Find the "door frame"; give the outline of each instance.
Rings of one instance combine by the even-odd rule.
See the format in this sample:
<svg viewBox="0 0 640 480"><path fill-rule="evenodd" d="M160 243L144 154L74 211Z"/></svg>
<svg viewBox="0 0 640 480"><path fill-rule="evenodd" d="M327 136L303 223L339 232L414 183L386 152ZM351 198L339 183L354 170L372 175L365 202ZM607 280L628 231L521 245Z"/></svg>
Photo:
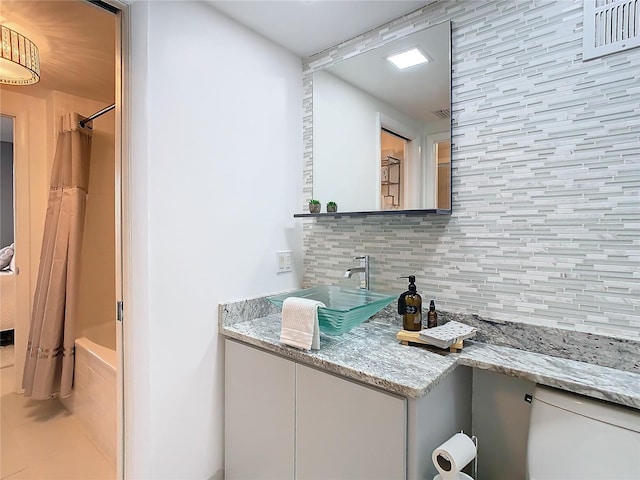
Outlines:
<svg viewBox="0 0 640 480"><path fill-rule="evenodd" d="M35 169L36 159L32 158L32 152L30 146L29 139L45 128L45 124L39 125L35 123L39 115L31 115L34 104L26 103L32 100L19 101L11 95L3 95L0 111L2 115L12 117L14 122L13 146L14 228L15 257L14 264L16 269L14 273L15 283L16 321L14 325L14 348L22 352L26 351L29 323L31 316L32 268L31 257L34 252L31 243L31 223L34 216L31 207L31 190L30 186L32 175L31 169ZM16 376L15 389L16 393L22 393L22 374L25 356L16 352L15 361ZM46 140L44 136L38 140Z"/></svg>
<svg viewBox="0 0 640 480"><path fill-rule="evenodd" d="M116 413L117 417L116 434L117 478L121 480L125 478L125 464L129 461L126 457L125 432L129 409L125 400L126 393L126 381L128 377L128 362L124 360L129 346L126 340L128 328L124 318L129 322L133 319L128 315L127 302L129 289L131 216L130 211L130 146L129 123L130 85L130 0L103 0L99 1L85 0L109 10L109 6L116 10L115 74L115 150L116 154L115 165L115 263L117 315L116 322L116 356L117 360L116 379Z"/></svg>
<svg viewBox="0 0 640 480"><path fill-rule="evenodd" d="M441 132L427 135L426 141L423 170L423 185L425 185L423 201L427 208L438 208L438 168L435 150L438 143L445 141L450 141L451 137L450 132Z"/></svg>
<svg viewBox="0 0 640 480"><path fill-rule="evenodd" d="M403 209L407 209L407 186L412 176L418 179L422 176L415 170L420 168L420 154L419 141L420 133L413 128L392 117L381 112L377 112L375 122L376 128L375 145L376 157L374 165L377 165L376 174L376 196L375 198L378 209L383 210L383 200L380 187L381 183L381 142L380 133L383 128L391 132L408 140L405 145L405 161L401 171L402 173L400 196L404 205Z"/></svg>

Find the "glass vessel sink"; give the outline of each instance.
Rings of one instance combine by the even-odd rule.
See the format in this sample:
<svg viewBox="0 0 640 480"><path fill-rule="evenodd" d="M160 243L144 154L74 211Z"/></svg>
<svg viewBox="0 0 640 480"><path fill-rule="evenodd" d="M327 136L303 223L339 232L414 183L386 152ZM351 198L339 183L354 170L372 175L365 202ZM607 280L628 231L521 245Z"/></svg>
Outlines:
<svg viewBox="0 0 640 480"><path fill-rule="evenodd" d="M332 335L336 335L344 333L365 321L391 303L397 297L361 289L347 289L337 286L319 286L314 288L303 289L274 296L268 297L268 301L282 308L284 300L289 297L306 298L322 302L327 306L318 308L318 318L321 332Z"/></svg>

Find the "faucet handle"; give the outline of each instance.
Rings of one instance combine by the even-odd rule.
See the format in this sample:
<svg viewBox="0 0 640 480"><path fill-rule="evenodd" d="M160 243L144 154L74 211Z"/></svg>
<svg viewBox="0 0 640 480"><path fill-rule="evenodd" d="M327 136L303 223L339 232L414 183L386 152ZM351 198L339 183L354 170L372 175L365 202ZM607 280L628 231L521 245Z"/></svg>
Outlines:
<svg viewBox="0 0 640 480"><path fill-rule="evenodd" d="M369 258L369 255L367 254L364 255L354 256L354 259L357 260L365 260Z"/></svg>

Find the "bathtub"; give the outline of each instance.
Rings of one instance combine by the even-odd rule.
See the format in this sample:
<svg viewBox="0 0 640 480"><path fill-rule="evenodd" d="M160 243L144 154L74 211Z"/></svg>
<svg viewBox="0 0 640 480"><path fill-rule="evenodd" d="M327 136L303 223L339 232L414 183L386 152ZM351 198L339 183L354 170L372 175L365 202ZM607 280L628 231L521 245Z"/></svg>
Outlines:
<svg viewBox="0 0 640 480"><path fill-rule="evenodd" d="M67 409L76 416L92 440L114 465L116 463L117 399L116 373L117 361L115 342L115 321L110 323L89 328L84 331L82 336L75 341L75 355L74 382L72 394L68 397L61 400Z"/></svg>

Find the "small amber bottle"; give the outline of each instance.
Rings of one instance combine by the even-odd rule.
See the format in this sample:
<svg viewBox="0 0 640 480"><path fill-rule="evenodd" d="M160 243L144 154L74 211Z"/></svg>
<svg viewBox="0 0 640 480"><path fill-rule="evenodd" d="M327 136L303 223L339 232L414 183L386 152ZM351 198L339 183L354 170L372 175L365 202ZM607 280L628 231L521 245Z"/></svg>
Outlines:
<svg viewBox="0 0 640 480"><path fill-rule="evenodd" d="M430 303L429 310L427 313L427 328L433 328L438 326L437 321L437 312L436 312L434 300L431 300Z"/></svg>
<svg viewBox="0 0 640 480"><path fill-rule="evenodd" d="M415 276L411 275L411 276L400 278L409 278L409 283L408 290L401 295L398 300L398 313L403 316L403 329L409 331L420 331L422 328L422 298L417 292L415 281Z"/></svg>

